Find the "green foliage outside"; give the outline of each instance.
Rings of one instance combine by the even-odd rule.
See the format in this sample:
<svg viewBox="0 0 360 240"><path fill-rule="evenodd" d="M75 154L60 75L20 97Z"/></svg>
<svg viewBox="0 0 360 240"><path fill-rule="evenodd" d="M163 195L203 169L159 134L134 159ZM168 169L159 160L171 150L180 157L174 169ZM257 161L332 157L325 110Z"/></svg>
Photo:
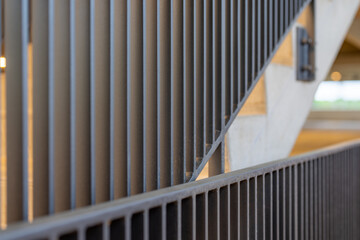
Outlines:
<svg viewBox="0 0 360 240"><path fill-rule="evenodd" d="M312 109L315 110L360 110L360 101L347 101L339 99L340 100L332 101L314 101L313 104Z"/></svg>

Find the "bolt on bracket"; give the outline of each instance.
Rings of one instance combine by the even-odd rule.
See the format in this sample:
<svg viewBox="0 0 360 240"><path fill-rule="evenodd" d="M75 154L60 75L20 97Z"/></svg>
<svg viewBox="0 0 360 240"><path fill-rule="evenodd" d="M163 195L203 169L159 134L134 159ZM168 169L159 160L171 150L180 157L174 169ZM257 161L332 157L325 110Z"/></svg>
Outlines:
<svg viewBox="0 0 360 240"><path fill-rule="evenodd" d="M297 27L296 38L297 43L296 46L297 47L296 76L297 80L302 81L313 81L315 78L314 54L314 41L309 35L306 29L302 27Z"/></svg>

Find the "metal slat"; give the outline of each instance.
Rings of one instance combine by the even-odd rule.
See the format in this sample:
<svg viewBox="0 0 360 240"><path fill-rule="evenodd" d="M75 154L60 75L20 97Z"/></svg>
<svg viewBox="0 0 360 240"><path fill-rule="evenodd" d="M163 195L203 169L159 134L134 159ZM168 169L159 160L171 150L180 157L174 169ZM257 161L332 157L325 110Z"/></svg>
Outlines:
<svg viewBox="0 0 360 240"><path fill-rule="evenodd" d="M310 235L310 191L310 176L309 171L310 173L309 166L309 162L306 162L304 166L304 203L305 201L304 208L304 235L305 239L309 239Z"/></svg>
<svg viewBox="0 0 360 240"><path fill-rule="evenodd" d="M187 180L188 175L187 174L189 166L188 165L189 160L188 157L188 142L187 144L188 136L187 134L188 130L188 126L187 99L187 55L186 51L187 45L187 36L186 31L187 27L186 22L187 18L186 1L184 0L182 6L182 26L183 46L182 50L183 54L182 64L183 64L182 68L183 72L183 122L183 145L184 149L183 154L183 174L184 180Z"/></svg>
<svg viewBox="0 0 360 240"><path fill-rule="evenodd" d="M146 120L147 112L147 76L147 13L147 8L146 1L143 1L142 6L142 62L142 72L143 76L142 85L142 101L143 99L142 108L142 122L143 120L142 129L142 145L143 143L142 150L143 157L142 166L142 181L143 183L142 190L144 193L147 189L147 159L146 155L147 147L147 127L147 118ZM147 219L146 216L145 219ZM171 115L172 117L172 112Z"/></svg>
<svg viewBox="0 0 360 240"><path fill-rule="evenodd" d="M90 30L90 115L90 135L91 143L90 141L91 148L90 146L91 152L90 180L91 190L91 204L96 204L95 179L95 170L96 168L95 163L96 159L95 152L96 154L95 147L95 136L96 138L95 131L95 54L94 50L95 46L95 28L94 24L95 18L95 0L90 0Z"/></svg>
<svg viewBox="0 0 360 240"><path fill-rule="evenodd" d="M203 92L203 97L202 102L203 100L202 112L203 116L202 121L202 129L203 133L202 138L202 150L203 156L206 156L207 152L207 136L210 135L207 131L208 130L207 123L208 125L207 119L208 113L207 115L208 107L207 95L210 91L207 86L209 84L208 79L208 71L207 67L208 65L207 61L208 61L207 57L208 47L207 41L209 41L209 39L207 35L209 22L207 19L208 15L208 1L210 0L203 0L202 14L203 14L202 18L203 24L202 23L203 29L202 39L203 49L202 60L203 66L202 64L203 78L203 86L202 84Z"/></svg>
<svg viewBox="0 0 360 240"><path fill-rule="evenodd" d="M54 0L49 0L48 11L49 24L48 27L48 41L49 51L48 56L49 60L49 71L48 75L49 81L49 111L49 154L49 176L49 213L54 213L54 103L55 105L54 96L55 87L54 78Z"/></svg>
<svg viewBox="0 0 360 240"><path fill-rule="evenodd" d="M253 17L254 21L253 24L254 48L254 60L253 81L255 85L255 80L259 71L260 63L259 64L260 58L260 47L259 49L260 41L260 32L259 34L260 28L259 24L260 22L260 10L259 12L260 7L259 0L255 0L254 3L254 13Z"/></svg>
<svg viewBox="0 0 360 240"><path fill-rule="evenodd" d="M257 238L258 240L265 239L266 235L265 234L265 217L266 219L265 210L265 175L261 175L257 177Z"/></svg>
<svg viewBox="0 0 360 240"><path fill-rule="evenodd" d="M49 23L48 14L48 0L34 0L32 3L32 19L34 24L32 29L33 67L33 140L33 216L34 218L48 214L49 206L48 198L49 190L48 181L49 177L48 172L48 135L49 133L48 128L49 124L48 119L48 115L49 105L48 107L49 85L48 81L49 73L48 69L49 65L48 58L49 53L48 36Z"/></svg>
<svg viewBox="0 0 360 240"><path fill-rule="evenodd" d="M115 177L115 150L114 152L115 144L115 118L114 107L115 101L114 103L115 84L114 65L115 67L114 60L115 56L114 51L114 24L114 0L109 0L109 33L110 37L109 42L110 66L110 80L109 78L110 84L110 127L110 164L109 169L110 167L110 184L109 188L110 196L110 200L115 200L115 191L114 187Z"/></svg>
<svg viewBox="0 0 360 240"><path fill-rule="evenodd" d="M27 206L28 202L27 189L27 118L27 35L26 31L27 21L26 14L27 1L19 0L5 0L4 5L5 20L4 27L4 42L6 42L4 52L7 56L6 81L6 147L6 166L7 170L6 174L7 182L7 211L7 223L23 220L27 220Z"/></svg>
<svg viewBox="0 0 360 240"><path fill-rule="evenodd" d="M298 165L298 222L299 226L298 231L299 236L298 238L299 240L303 240L304 238L304 229L305 231L304 222L304 178L304 164L300 164L302 165Z"/></svg>
<svg viewBox="0 0 360 240"><path fill-rule="evenodd" d="M207 193L208 205L208 210L207 208L208 214L208 239L210 240L214 239L218 239L218 228L217 224L219 216L218 214L217 207L217 201L218 203L217 196L217 190L212 190Z"/></svg>
<svg viewBox="0 0 360 240"><path fill-rule="evenodd" d="M197 120L198 116L197 96L198 90L198 75L197 77L198 69L197 63L198 49L198 45L197 41L198 37L197 35L198 31L198 24L197 26L198 18L198 12L199 7L197 6L197 2L199 2L199 0L194 0L196 1L192 1L192 6L193 20L191 24L192 24L192 42L193 46L192 51L192 61L193 66L192 64L193 83L192 81L193 89L193 104L192 102L193 108L193 117L192 121L193 127L193 147L192 145L193 151L193 155L192 159L193 163L192 165L193 167L193 171L194 173L198 165L197 164L197 152L198 140L199 136L198 135L198 131L199 125Z"/></svg>
<svg viewBox="0 0 360 240"><path fill-rule="evenodd" d="M248 239L249 234L248 233L248 188L248 183L245 179L244 181L241 181L239 185L240 185L240 239Z"/></svg>
<svg viewBox="0 0 360 240"><path fill-rule="evenodd" d="M279 25L279 11L278 13L279 5L279 1L281 0L274 0L273 3L272 7L273 13L272 18L273 16L273 42L272 40L273 45L272 50L274 50L277 43L278 43L278 39Z"/></svg>
<svg viewBox="0 0 360 240"><path fill-rule="evenodd" d="M75 74L76 83L75 84L76 94L75 105L76 117L75 126L76 136L75 141L76 153L75 157L76 161L75 165L76 173L75 198L75 207L82 207L90 204L91 201L90 196L91 192L90 187L90 141L90 82L89 83L90 75L90 47L89 30L90 4L88 0L77 0L75 3L75 30L76 34L75 43L75 63L76 67Z"/></svg>
<svg viewBox="0 0 360 240"><path fill-rule="evenodd" d="M253 0L247 0L247 15L246 13L247 19L247 28L246 33L247 39L247 43L245 47L246 49L247 63L248 61L247 68L247 86L246 91L248 91L252 85L253 69L254 59L253 61L254 55L254 51L253 46L254 40L253 42L254 37L254 33L253 29L254 23L253 24L254 16L254 4Z"/></svg>
<svg viewBox="0 0 360 240"><path fill-rule="evenodd" d="M267 56L270 56L271 52L272 54L273 44L273 1L269 0L265 0L268 1L268 5L267 18L267 33L268 39L267 52Z"/></svg>
<svg viewBox="0 0 360 240"><path fill-rule="evenodd" d="M248 64L247 57L247 12L248 14L247 7L248 2L247 0L245 1L241 1L240 4L240 18L241 16L240 25L240 32L241 36L240 43L240 52L241 58L240 58L241 84L240 88L241 94L241 100L244 98L247 91L248 68L247 65Z"/></svg>
<svg viewBox="0 0 360 240"><path fill-rule="evenodd" d="M292 216L293 214L292 209L293 211L292 192L293 192L292 185L292 167L290 167L286 169L286 181L285 179L286 186L286 238L289 239L292 237L293 226L292 221L293 221Z"/></svg>
<svg viewBox="0 0 360 240"><path fill-rule="evenodd" d="M109 1L95 1L94 6L94 56L94 85L92 85L94 93L93 105L94 123L94 138L93 146L95 149L94 157L95 163L95 202L97 203L109 200L110 194L109 188L110 182L110 161L109 163L110 155L110 129L109 125L110 121L110 113L109 109L110 103L110 66L110 53L109 49L110 37L110 19L103 16L109 16Z"/></svg>
<svg viewBox="0 0 360 240"><path fill-rule="evenodd" d="M299 211L298 213L299 205L298 197L299 193L298 184L299 180L298 169L298 165L296 165L292 167L292 204L293 202L292 209L292 231L292 239L298 239L299 223L298 219Z"/></svg>
<svg viewBox="0 0 360 240"><path fill-rule="evenodd" d="M186 170L184 166L185 165L184 152L186 143L184 137L185 137L184 130L185 119L184 108L185 104L184 85L184 75L183 68L184 70L183 48L184 44L183 21L183 5L181 1L174 1L173 4L174 11L173 22L173 65L173 86L174 90L173 101L174 107L173 111L174 115L173 120L174 135L173 139L174 163L174 184L179 184L185 182L185 172Z"/></svg>
<svg viewBox="0 0 360 240"><path fill-rule="evenodd" d="M194 128L195 124L195 116L194 101L195 103L194 95L195 91L194 87L195 82L194 75L194 31L193 27L194 17L194 2L188 0L184 0L184 9L185 15L184 19L185 23L185 45L184 49L185 53L184 59L185 63L185 70L184 72L186 80L186 144L186 177L187 179L191 176L195 169L194 163L196 160L195 141L196 135L195 133L196 129Z"/></svg>
<svg viewBox="0 0 360 240"><path fill-rule="evenodd" d="M249 221L248 225L249 231L249 238L252 239L257 239L257 198L256 179L254 178L250 178L249 183L249 203L248 201L249 209L249 214L248 212L249 217Z"/></svg>
<svg viewBox="0 0 360 240"><path fill-rule="evenodd" d="M129 168L130 168L128 156L130 157L128 150L130 146L128 139L130 128L127 127L129 123L129 110L128 106L130 98L128 90L130 89L128 78L131 74L128 70L129 65L128 58L128 49L127 28L128 21L127 6L127 1L113 1L113 7L112 40L110 39L113 43L113 51L110 51L112 57L113 65L111 71L112 78L110 82L110 110L111 114L110 121L111 134L110 137L112 144L110 151L113 160L113 169L111 169L113 176L113 192L114 200L129 195L130 189L130 177Z"/></svg>
<svg viewBox="0 0 360 240"><path fill-rule="evenodd" d="M251 61L250 80L249 78L250 83L248 87L252 87L253 83L255 82L256 74L256 55L257 57L256 49L257 45L256 32L256 12L257 8L256 3L258 1L254 0L251 0L251 9L248 10L252 12L251 13L249 17L251 18L251 24L250 28L251 30L249 36L251 35L250 40L251 38L251 53L250 57Z"/></svg>
<svg viewBox="0 0 360 240"><path fill-rule="evenodd" d="M194 239L195 235L194 236L193 222L194 212L193 214L194 209L192 197L188 197L190 198L182 199L181 202L181 238L184 239Z"/></svg>
<svg viewBox="0 0 360 240"><path fill-rule="evenodd" d="M70 90L70 67L69 63L70 57L70 37L69 26L70 22L69 15L69 2L63 2L55 1L54 4L54 27L54 90L53 94L54 100L53 111L54 123L53 138L54 182L54 211L59 212L70 209L70 143Z"/></svg>
<svg viewBox="0 0 360 240"><path fill-rule="evenodd" d="M278 12L279 16L279 22L278 35L278 39L279 41L282 34L283 34L284 28L285 17L284 14L284 1L286 0L278 0L279 2L279 8Z"/></svg>
<svg viewBox="0 0 360 240"><path fill-rule="evenodd" d="M258 60L257 64L258 64L257 72L258 74L261 70L264 64L264 40L265 42L264 35L264 1L257 0L258 12L258 18L257 16L258 26L257 36L258 44L258 52L257 56Z"/></svg>
<svg viewBox="0 0 360 240"><path fill-rule="evenodd" d="M204 0L195 0L194 3L194 71L195 89L194 94L195 104L194 108L195 114L195 122L194 129L196 129L195 147L196 151L196 157L194 165L197 167L199 162L200 162L205 154L204 147L204 143L205 139L204 137L205 131L204 127L206 126L204 123L205 116L204 111L206 109L204 100L206 96L205 87L205 81L204 77L205 75L204 68L205 64L204 53L205 49L204 42Z"/></svg>
<svg viewBox="0 0 360 240"><path fill-rule="evenodd" d="M173 99L174 93L174 41L174 5L173 1L170 1L170 33L170 112L169 110L170 116L170 141L169 139L170 145L170 185L174 185L174 97Z"/></svg>
<svg viewBox="0 0 360 240"><path fill-rule="evenodd" d="M217 60L216 55L217 51L216 46L216 17L216 8L217 0L212 0L211 3L212 9L211 13L212 33L211 37L212 43L212 53L211 57L212 63L211 62L212 72L212 79L211 77L212 85L212 141L213 143L216 139L216 122L217 124L216 117L216 105L217 107L216 100L216 86L217 80L216 82L217 77L216 60Z"/></svg>
<svg viewBox="0 0 360 240"><path fill-rule="evenodd" d="M227 16L226 7L226 1L221 1L221 92L219 100L221 101L221 109L220 113L221 119L221 132L223 131L225 127L226 113L226 105L225 107L226 101L226 89L227 75L226 68L227 70L226 57L226 27L226 14Z"/></svg>
<svg viewBox="0 0 360 240"><path fill-rule="evenodd" d="M131 120L131 83L131 51L130 53L131 45L131 34L130 36L132 20L131 19L131 0L127 0L126 7L126 75L126 85L127 91L126 98L127 96L126 111L126 126L127 152L127 156L126 160L127 160L126 166L127 176L127 187L126 189L127 195L131 195L131 182L132 184L131 175Z"/></svg>
<svg viewBox="0 0 360 240"><path fill-rule="evenodd" d="M228 36L227 44L228 42L227 52L228 68L227 66L228 76L228 92L227 103L226 103L228 111L228 117L229 119L234 110L233 100L234 98L234 60L233 56L234 52L234 0L230 0L227 7L227 21L226 25L228 29L228 31L227 38Z"/></svg>
<svg viewBox="0 0 360 240"><path fill-rule="evenodd" d="M240 237L240 230L239 232L240 227L239 204L239 185L236 181L236 183L231 184L229 190L229 209L230 213L229 226L228 224L229 230L229 238L232 239L239 239Z"/></svg>
<svg viewBox="0 0 360 240"><path fill-rule="evenodd" d="M286 208L285 210L286 204L286 200L285 195L286 197L285 178L285 171L284 169L280 169L279 172L278 177L279 175L279 231L278 233L279 239L286 239L286 234L285 236L286 230Z"/></svg>
<svg viewBox="0 0 360 240"><path fill-rule="evenodd" d="M239 102L240 91L239 86L240 81L239 80L239 70L240 68L238 67L239 61L238 62L239 54L239 35L238 30L240 26L238 25L239 23L238 9L239 4L238 1L233 0L232 3L232 11L233 17L231 18L232 22L232 42L231 46L232 46L231 54L232 74L233 74L232 81L232 96L233 94L231 105L232 103L232 114L235 112L238 106Z"/></svg>
<svg viewBox="0 0 360 240"><path fill-rule="evenodd" d="M220 210L219 214L220 234L220 239L228 239L229 235L228 236L229 232L229 210L229 197L228 193L229 191L228 186L225 186L219 189L219 196L220 200L219 205Z"/></svg>
<svg viewBox="0 0 360 240"><path fill-rule="evenodd" d="M310 161L310 168L309 175L310 173L309 179L310 177L309 186L309 209L309 233L310 239L314 239L314 223L315 225L314 218L314 162L312 161Z"/></svg>
<svg viewBox="0 0 360 240"><path fill-rule="evenodd" d="M318 162L320 161L314 161L313 164L313 207L313 224L314 222L313 231L313 239L319 239L318 230L319 232L319 213L318 209L319 195L319 188L318 175L319 177L318 168Z"/></svg>
<svg viewBox="0 0 360 240"><path fill-rule="evenodd" d="M214 65L214 43L213 34L214 28L213 7L214 1L210 0L205 0L204 3L204 57L205 62L204 67L204 78L206 90L205 99L206 110L205 111L206 133L205 140L205 154L209 151L211 146L214 141L214 134L215 130L214 117L214 71L213 67Z"/></svg>
<svg viewBox="0 0 360 240"><path fill-rule="evenodd" d="M272 177L271 173L266 173L264 177L265 185L264 184L265 194L264 206L265 210L264 217L265 217L264 222L265 227L264 228L264 236L269 236L269 239L272 239Z"/></svg>
<svg viewBox="0 0 360 240"><path fill-rule="evenodd" d="M276 239L280 239L280 232L279 234L280 229L280 225L279 221L280 219L279 212L279 204L280 206L279 199L279 173L278 171L274 171L272 174L272 211L272 220L273 224L272 225L273 229L272 233L273 237L274 240Z"/></svg>
<svg viewBox="0 0 360 240"><path fill-rule="evenodd" d="M146 152L145 156L146 160L146 190L149 191L159 188L158 175L158 161L157 143L158 139L157 118L157 60L157 10L157 0L151 0L146 5L146 18L143 19L149 24L146 24L146 63L143 64L146 69L145 76L146 80L143 82L147 85L143 88L146 90L146 101L144 104L146 107L145 119L146 123L146 145Z"/></svg>
<svg viewBox="0 0 360 240"><path fill-rule="evenodd" d="M320 237L321 235L324 240L326 237L326 232L327 214L326 207L327 203L326 192L327 185L326 180L326 170L327 162L326 164L326 159L324 156L321 161L321 168L318 170L320 170L321 178L321 190L322 188L321 195L321 213L322 219L321 224L321 228Z"/></svg>
<svg viewBox="0 0 360 240"><path fill-rule="evenodd" d="M237 66L237 73L238 75L236 81L237 81L238 91L237 95L238 97L237 102L237 106L238 108L242 99L242 93L241 95L242 89L242 84L243 80L242 75L241 69L242 71L241 64L242 63L241 60L242 59L241 52L241 47L242 43L241 36L241 28L242 18L241 14L242 4L240 1L236 1L237 5L237 49L237 57L236 55L238 65Z"/></svg>
<svg viewBox="0 0 360 240"><path fill-rule="evenodd" d="M69 21L70 29L69 27L70 35L69 51L70 57L70 62L69 60L70 68L70 113L70 208L73 209L76 207L76 151L77 147L76 140L76 120L77 116L76 111L76 41L75 43L76 37L75 32L76 28L75 23L75 0L71 0L69 3Z"/></svg>
<svg viewBox="0 0 360 240"><path fill-rule="evenodd" d="M223 99L222 106L223 125L222 130L230 119L231 111L231 77L230 72L231 74L230 63L230 28L231 30L230 23L230 16L231 18L230 9L230 1L222 1L222 7L221 11L223 15L222 16L222 55L222 69L221 67L222 75L222 83L224 87L222 92L223 96L222 97Z"/></svg>
<svg viewBox="0 0 360 240"><path fill-rule="evenodd" d="M206 231L205 227L206 217L206 213L205 194L199 194L201 195L196 195L196 221L194 221L195 225L196 233L196 239L203 240L201 239L205 239Z"/></svg>
<svg viewBox="0 0 360 240"><path fill-rule="evenodd" d="M131 58L130 62L131 68L131 103L130 107L131 111L131 128L130 132L131 136L130 142L131 154L131 194L136 194L144 192L146 187L145 185L146 179L143 177L146 170L144 163L144 117L143 113L144 107L144 74L143 70L144 64L143 60L144 56L143 46L144 42L143 29L143 9L144 3L139 1L132 1L131 10L131 28L130 32L131 38L131 46L130 50ZM164 72L161 72L161 90L164 91L162 87L164 86L162 81ZM166 124L163 122L163 128L168 129ZM160 109L164 109L162 105Z"/></svg>
<svg viewBox="0 0 360 240"><path fill-rule="evenodd" d="M214 22L213 33L214 49L213 60L214 92L214 101L215 101L214 105L215 111L214 110L215 128L215 132L214 141L218 138L222 129L222 107L221 103L222 99L222 93L223 89L222 84L222 41L222 26L221 21L222 23L221 7L222 2L219 0L213 0L214 5L213 6L213 16Z"/></svg>
<svg viewBox="0 0 360 240"><path fill-rule="evenodd" d="M279 226L283 229L280 232L280 238L286 239L287 217L286 219L288 212L286 208L288 206L287 199L287 192L288 192L286 188L286 169L282 169L281 171L282 173L280 179L281 179L281 183L280 184L282 189L281 193L282 197L282 206L281 208L282 214L280 215L282 219L282 224Z"/></svg>

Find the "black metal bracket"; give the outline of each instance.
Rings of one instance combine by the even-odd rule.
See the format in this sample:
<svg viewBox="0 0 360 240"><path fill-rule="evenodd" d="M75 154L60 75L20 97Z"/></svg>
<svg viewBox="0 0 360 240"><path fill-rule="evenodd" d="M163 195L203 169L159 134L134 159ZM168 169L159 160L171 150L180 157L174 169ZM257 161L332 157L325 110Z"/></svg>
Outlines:
<svg viewBox="0 0 360 240"><path fill-rule="evenodd" d="M315 75L314 52L314 41L309 35L306 29L301 27L297 27L297 34L296 38L297 44L297 61L296 66L297 64L297 70L296 74L297 80L302 81L311 81L315 79Z"/></svg>

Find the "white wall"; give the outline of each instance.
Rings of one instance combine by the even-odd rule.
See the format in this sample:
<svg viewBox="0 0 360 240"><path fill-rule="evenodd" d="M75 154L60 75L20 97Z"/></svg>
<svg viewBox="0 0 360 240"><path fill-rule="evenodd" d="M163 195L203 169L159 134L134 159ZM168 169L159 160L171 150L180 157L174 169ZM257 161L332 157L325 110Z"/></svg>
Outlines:
<svg viewBox="0 0 360 240"><path fill-rule="evenodd" d="M238 116L233 123L226 137L229 165L230 169L234 170L248 167L262 163L287 157L288 156L305 121L312 104L313 98L319 83L325 78L335 59L348 30L359 7L360 0L316 0L315 13L315 30L316 46L315 50L316 58L316 80L312 82L301 82L295 80L295 71L294 66L275 63L270 64L265 73L265 78L267 109L267 113L263 115L247 116ZM295 44L295 31L292 31L293 36L292 41L292 52L296 53Z"/></svg>

